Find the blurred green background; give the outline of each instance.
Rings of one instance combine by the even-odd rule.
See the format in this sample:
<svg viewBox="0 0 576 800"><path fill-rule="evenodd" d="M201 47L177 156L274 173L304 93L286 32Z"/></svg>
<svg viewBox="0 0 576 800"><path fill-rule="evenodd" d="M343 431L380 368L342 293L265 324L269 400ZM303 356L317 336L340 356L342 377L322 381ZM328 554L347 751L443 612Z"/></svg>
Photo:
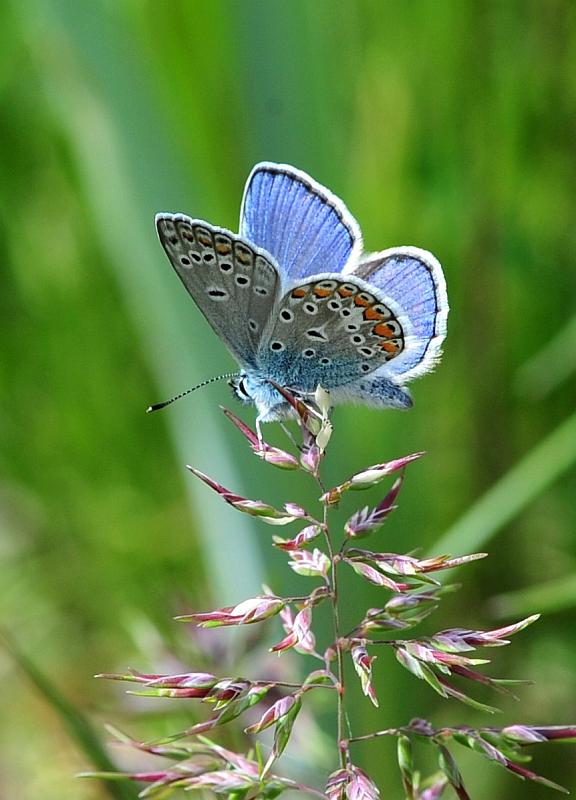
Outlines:
<svg viewBox="0 0 576 800"><path fill-rule="evenodd" d="M132 666L157 671L208 664L207 649L170 618L183 608L205 609L255 594L264 578L281 591L302 590L304 580L287 573L284 556L270 552L270 529L234 515L183 469L190 462L249 496L312 503L314 487L254 460L218 411L218 403L235 407L224 384L217 384L157 415L145 416L145 406L235 365L180 285L155 238L153 213L179 210L235 230L244 180L256 160L285 161L304 169L343 198L362 227L368 250L410 243L432 250L445 265L451 308L444 360L436 373L414 384L415 408L408 413L338 408L327 473L330 483L369 463L425 448L428 457L410 467L398 510L380 535L380 549L463 553L487 549L491 557L457 574L464 585L426 627L489 627L541 609L544 618L495 655L490 674L534 679L496 723L566 724L576 722L576 481L576 151L576 6L572 1L380 0L209 0L114 0L5 0L0 10L0 234L2 289L0 296L0 603L13 654L0 649L0 796L24 799L135 797L135 790L76 780L73 773L92 767L108 721L145 738L178 729L190 712L185 705L137 701L91 675ZM382 707L377 712L360 698L353 705L357 733L425 716L440 724L495 724L470 709L439 699L382 653L376 665ZM472 798L544 798L552 792L527 785L464 751L457 755ZM379 741L358 751L358 760L382 787L382 800L402 798L392 746ZM536 753L535 767L569 788L576 787L576 750L551 744ZM382 598L347 577L348 618ZM323 780L335 754L319 743L311 780ZM230 675L222 650L215 648L215 669ZM133 765L121 750L108 751L118 766ZM330 710L315 712L329 734ZM267 432L279 444L283 436L273 425Z"/></svg>

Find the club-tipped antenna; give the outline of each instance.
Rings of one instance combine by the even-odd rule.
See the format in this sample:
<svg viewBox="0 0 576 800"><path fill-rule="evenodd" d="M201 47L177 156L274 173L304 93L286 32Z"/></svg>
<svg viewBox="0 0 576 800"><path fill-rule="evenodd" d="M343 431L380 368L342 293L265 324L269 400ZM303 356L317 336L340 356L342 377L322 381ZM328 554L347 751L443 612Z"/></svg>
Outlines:
<svg viewBox="0 0 576 800"><path fill-rule="evenodd" d="M150 405L145 412L148 413L159 410L190 394L198 389L214 382L235 377L239 374L237 373L228 373L213 377L212 377L180 393L166 401Z"/></svg>

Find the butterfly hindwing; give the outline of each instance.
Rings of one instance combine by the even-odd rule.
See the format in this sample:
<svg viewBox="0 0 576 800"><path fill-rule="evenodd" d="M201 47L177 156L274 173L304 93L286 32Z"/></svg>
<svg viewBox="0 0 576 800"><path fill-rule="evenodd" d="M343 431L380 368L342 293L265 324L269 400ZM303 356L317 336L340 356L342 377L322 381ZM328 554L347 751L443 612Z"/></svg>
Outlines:
<svg viewBox="0 0 576 800"><path fill-rule="evenodd" d="M279 290L279 272L269 255L239 236L200 220L194 220L182 214L159 214L156 218L157 229L162 246L179 277L210 324L240 363L254 368L257 348L276 301Z"/></svg>
<svg viewBox="0 0 576 800"><path fill-rule="evenodd" d="M240 232L242 236L268 252L276 259L284 276L290 281L307 278L325 272L341 272L346 265L358 259L362 244L359 226L342 201L303 172L287 165L264 162L254 168L246 183L240 217Z"/></svg>
<svg viewBox="0 0 576 800"><path fill-rule="evenodd" d="M441 346L446 334L447 315L449 310L444 276L440 264L431 253L414 247L399 247L366 256L349 277L360 277L389 298L409 322L410 334L406 338L404 351L378 372L403 383L431 370L441 356Z"/></svg>
<svg viewBox="0 0 576 800"><path fill-rule="evenodd" d="M315 276L313 280L292 285L274 310L274 323L259 345L258 365L262 372L288 387L305 392L314 391L319 383L328 390L366 376L402 355L405 347L406 325L395 308L385 301L381 292L372 288L364 281L355 277L344 279L339 274L328 273Z"/></svg>
<svg viewBox="0 0 576 800"><path fill-rule="evenodd" d="M335 388L330 392L331 401L335 404L351 402L360 403L376 408L396 408L407 409L412 407L413 403L410 393L405 387L399 385L393 380L381 375L376 372L354 381Z"/></svg>

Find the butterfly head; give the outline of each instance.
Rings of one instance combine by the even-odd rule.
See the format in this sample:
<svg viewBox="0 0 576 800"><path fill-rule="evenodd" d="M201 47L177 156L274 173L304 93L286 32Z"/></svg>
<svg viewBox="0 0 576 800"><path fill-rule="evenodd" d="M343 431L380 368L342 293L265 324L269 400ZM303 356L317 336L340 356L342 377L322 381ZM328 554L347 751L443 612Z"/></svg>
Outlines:
<svg viewBox="0 0 576 800"><path fill-rule="evenodd" d="M241 372L234 375L228 382L228 384L232 389L234 396L245 404L253 403L253 398L249 392L247 384L247 376L245 372Z"/></svg>
<svg viewBox="0 0 576 800"><path fill-rule="evenodd" d="M229 380L229 385L232 389L235 396L244 404L253 403L257 408L259 417L262 422L267 422L283 420L290 415L291 407L287 402L266 378L245 371L241 371Z"/></svg>

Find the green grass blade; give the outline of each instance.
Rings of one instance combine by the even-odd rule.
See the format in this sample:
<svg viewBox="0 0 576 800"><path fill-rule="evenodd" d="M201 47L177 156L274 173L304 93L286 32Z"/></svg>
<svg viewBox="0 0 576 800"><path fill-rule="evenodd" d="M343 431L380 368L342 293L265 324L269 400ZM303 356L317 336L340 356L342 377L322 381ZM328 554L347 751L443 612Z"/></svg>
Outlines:
<svg viewBox="0 0 576 800"><path fill-rule="evenodd" d="M56 686L36 665L32 659L25 655L8 635L2 631L0 641L18 667L61 720L69 734L92 765L99 771L114 771L118 769L108 756L98 735L87 718L64 696ZM102 788L113 800L135 800L138 795L138 788L127 784L106 784Z"/></svg>
<svg viewBox="0 0 576 800"><path fill-rule="evenodd" d="M154 96L137 64L125 56L130 50L130 30L111 26L103 4L85 5L55 0L29 8L26 20L32 48L39 34L66 42L65 58L47 58L43 72L45 89L71 145L80 179L103 247L118 280L160 388L158 398L142 398L141 413L153 401L183 389L183 379L191 385L207 377L196 359L223 351L206 325L198 324L192 304L173 277L156 240L153 217L161 198L190 197L190 188L181 181L186 169L173 158L169 134L163 127ZM234 536L230 536L230 513L201 487L188 479L185 484L216 596L224 602L235 601L262 585L263 566L251 523L235 519ZM184 478L184 465L197 457L206 470L234 488L242 488L242 480L234 468L218 410L210 395L198 392L192 410L185 403L165 413ZM150 416L150 424L159 424L157 415Z"/></svg>
<svg viewBox="0 0 576 800"><path fill-rule="evenodd" d="M576 607L576 576L569 575L565 577L559 578L513 592L503 593L494 597L490 603L490 607L498 616L507 618L532 612L536 609L544 614L557 612Z"/></svg>
<svg viewBox="0 0 576 800"><path fill-rule="evenodd" d="M576 414L571 416L535 447L492 487L434 544L434 551L444 553L463 553L472 552L484 546L486 542L530 504L536 497L576 463Z"/></svg>

